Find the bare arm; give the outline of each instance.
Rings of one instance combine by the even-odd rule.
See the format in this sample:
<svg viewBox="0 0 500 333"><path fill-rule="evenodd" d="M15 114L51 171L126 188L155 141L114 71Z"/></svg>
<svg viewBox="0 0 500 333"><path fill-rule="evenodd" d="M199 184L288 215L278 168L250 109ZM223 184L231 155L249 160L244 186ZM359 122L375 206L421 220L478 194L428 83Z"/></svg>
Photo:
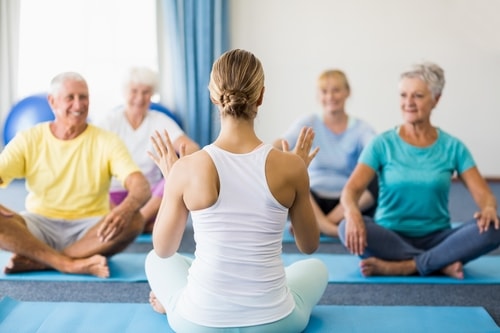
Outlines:
<svg viewBox="0 0 500 333"><path fill-rule="evenodd" d="M125 225L131 221L133 216L144 204L149 198L151 194L149 184L144 175L140 172L134 172L127 177L125 181L125 186L128 192L127 197L119 205L115 206L105 218L101 226L98 231L98 236L102 242L105 242L112 239L122 231Z"/></svg>
<svg viewBox="0 0 500 333"><path fill-rule="evenodd" d="M169 257L175 253L179 248L187 221L189 211L186 206L183 199L183 192L184 184L183 177L185 174L181 162L177 162L172 168L169 175L166 180L166 187L162 198L161 203L153 229L153 246L156 253L163 258Z"/></svg>
<svg viewBox="0 0 500 333"><path fill-rule="evenodd" d="M310 152L315 134L312 128L302 128L296 143L293 153L300 157L304 163L298 163L296 169L298 174L294 178L297 182L296 194L294 202L289 210L289 215L294 231L296 244L300 251L306 253L313 253L319 245L319 238L320 232L311 203L310 196L310 189L309 178L307 168L310 163L319 151L319 147ZM288 152L289 148L288 143L284 140L281 141L283 151Z"/></svg>
<svg viewBox="0 0 500 333"><path fill-rule="evenodd" d="M176 152L181 152L181 147L184 146L184 155L188 155L194 152L199 150L200 148L198 144L186 135L184 134L180 136L173 142L173 146Z"/></svg>
<svg viewBox="0 0 500 333"><path fill-rule="evenodd" d="M346 243L346 247L354 254L359 255L363 254L366 244L366 231L359 204L361 196L365 191L368 185L375 175L375 171L366 165L361 163L359 163L351 175L342 192L341 197L341 201L344 211L344 216L346 220L346 233L345 237Z"/></svg>
<svg viewBox="0 0 500 333"><path fill-rule="evenodd" d="M146 222L150 221L151 220L157 215L160 205L161 205L162 197L154 195L151 196L151 197L141 209L140 212Z"/></svg>
<svg viewBox="0 0 500 333"><path fill-rule="evenodd" d="M497 204L496 199L484 179L480 174L477 167L473 167L461 174L460 177L463 181L470 192L474 200L479 207L479 211L474 214L474 218L476 218L480 234L481 233L487 230L492 223L495 229L500 229L500 224L497 212Z"/></svg>
<svg viewBox="0 0 500 333"><path fill-rule="evenodd" d="M183 191L185 187L186 175L182 161L180 162L173 145L166 130L162 136L158 132L151 138L156 155L151 153L149 155L160 169L165 179L165 190L163 195L153 231L153 247L158 256L165 258L174 254L179 248L189 212L183 200ZM184 156L186 147L182 145L180 151L180 157Z"/></svg>
<svg viewBox="0 0 500 333"><path fill-rule="evenodd" d="M337 237L338 235L338 226L344 217L344 210L343 205L339 204L326 214L323 212L316 202L313 196L311 194L311 201L314 211L317 220L322 233L330 236ZM372 194L366 189L362 194L359 200L359 208L361 212L370 207L374 204L374 199Z"/></svg>
<svg viewBox="0 0 500 333"><path fill-rule="evenodd" d="M307 171L303 165L297 165L299 169L295 178L297 185L295 199L289 210L289 215L294 232L295 241L298 248L301 252L309 254L315 252L319 244L319 240L320 232L311 204L309 196L309 180Z"/></svg>

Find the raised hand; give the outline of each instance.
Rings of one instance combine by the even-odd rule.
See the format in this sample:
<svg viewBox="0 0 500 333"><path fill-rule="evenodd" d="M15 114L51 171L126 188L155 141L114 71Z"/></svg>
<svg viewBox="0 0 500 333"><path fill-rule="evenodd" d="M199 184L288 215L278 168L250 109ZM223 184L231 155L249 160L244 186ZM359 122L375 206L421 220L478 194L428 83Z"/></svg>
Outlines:
<svg viewBox="0 0 500 333"><path fill-rule="evenodd" d="M157 130L151 138L152 143L156 154L148 151L148 154L150 157L160 169L165 179L174 164L179 158L170 139L166 130L163 130L163 138ZM185 154L185 145L182 145L180 149L180 157L183 157Z"/></svg>
<svg viewBox="0 0 500 333"><path fill-rule="evenodd" d="M310 163L319 151L319 147L317 147L311 152L310 152L314 138L315 134L312 128L308 127L303 127L300 132L293 152L302 158L308 167ZM282 144L282 151L289 152L289 146L287 141L283 139Z"/></svg>

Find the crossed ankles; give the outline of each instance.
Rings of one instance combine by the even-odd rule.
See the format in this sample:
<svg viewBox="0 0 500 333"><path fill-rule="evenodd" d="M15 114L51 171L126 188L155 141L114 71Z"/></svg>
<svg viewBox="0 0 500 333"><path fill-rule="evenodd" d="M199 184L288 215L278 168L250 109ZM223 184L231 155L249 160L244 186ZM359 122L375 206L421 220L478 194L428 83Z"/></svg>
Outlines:
<svg viewBox="0 0 500 333"><path fill-rule="evenodd" d="M77 259L69 258L67 263L63 264L63 268L59 269L61 272L75 274L87 274L103 278L110 277L109 269L106 258L100 255L94 255L87 258L81 258ZM4 268L4 274L11 274L30 271L48 270L52 268L49 266L21 255L13 254L6 266Z"/></svg>
<svg viewBox="0 0 500 333"><path fill-rule="evenodd" d="M416 263L413 259L398 261L388 261L373 257L361 260L360 265L361 273L365 276L408 276L417 273ZM453 278L460 279L464 279L463 267L462 263L457 261L441 269L440 272Z"/></svg>

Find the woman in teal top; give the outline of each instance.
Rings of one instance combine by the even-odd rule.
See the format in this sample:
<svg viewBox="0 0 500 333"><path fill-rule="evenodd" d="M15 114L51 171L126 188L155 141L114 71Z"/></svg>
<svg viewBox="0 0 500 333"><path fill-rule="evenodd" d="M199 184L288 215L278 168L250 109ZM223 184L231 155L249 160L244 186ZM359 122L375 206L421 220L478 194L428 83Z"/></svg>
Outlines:
<svg viewBox="0 0 500 333"><path fill-rule="evenodd" d="M376 137L362 152L359 162L344 188L341 199L345 212L345 220L340 224L339 235L344 245L353 253L361 257L361 271L363 275L425 275L440 273L459 279L463 279L463 265L472 260L499 247L500 243L500 233L496 199L480 174L469 150L461 141L431 124L430 118L432 111L440 99L445 80L443 70L435 64L423 63L402 74L400 82L401 109L403 117L403 124ZM452 177L456 173L471 193L479 208L471 221L464 223L458 228L452 228L448 208L448 198ZM379 181L379 195L376 213L373 219L361 215L358 203L361 194L376 174Z"/></svg>

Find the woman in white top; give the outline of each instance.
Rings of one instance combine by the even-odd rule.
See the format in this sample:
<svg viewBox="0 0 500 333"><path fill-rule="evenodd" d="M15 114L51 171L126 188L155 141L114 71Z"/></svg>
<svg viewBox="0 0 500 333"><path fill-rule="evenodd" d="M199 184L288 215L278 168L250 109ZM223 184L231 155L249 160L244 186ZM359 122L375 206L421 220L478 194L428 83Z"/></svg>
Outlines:
<svg viewBox="0 0 500 333"><path fill-rule="evenodd" d="M124 88L125 104L123 108L113 111L97 125L119 135L124 142L141 170L149 181L152 192L150 200L142 207L141 212L146 222L144 232L151 232L156 215L160 205L164 185L161 172L146 152L151 149L150 137L156 131L167 130L172 140L174 148L179 151L181 145L185 145L187 154L199 150L198 144L188 137L174 120L162 112L150 110L151 98L156 91L157 83L157 74L147 67L131 67L124 81ZM117 179L113 179L110 190L110 201L113 206L120 204L126 196L127 192L121 183Z"/></svg>
<svg viewBox="0 0 500 333"><path fill-rule="evenodd" d="M326 288L328 277L326 266L319 259L309 259L297 262L285 268L281 256L283 229L289 213L294 230L297 247L304 253L313 253L319 245L319 231L309 199L309 182L307 167L318 151L310 151L314 134L310 128L303 128L293 153L289 152L286 141L282 151L262 142L255 133L254 120L263 99L264 87L264 73L260 62L252 53L242 50L232 50L222 55L213 65L209 87L211 99L220 111L221 129L216 141L202 150L178 159L167 133L157 133L152 139L157 154L150 154L162 171L166 180L166 187L153 232L153 249L146 258L146 271L151 289L150 302L156 311L167 314L169 324L174 331L194 333L199 332L302 332L307 325L311 312ZM194 259L177 253L188 215L191 214L196 244Z"/></svg>

